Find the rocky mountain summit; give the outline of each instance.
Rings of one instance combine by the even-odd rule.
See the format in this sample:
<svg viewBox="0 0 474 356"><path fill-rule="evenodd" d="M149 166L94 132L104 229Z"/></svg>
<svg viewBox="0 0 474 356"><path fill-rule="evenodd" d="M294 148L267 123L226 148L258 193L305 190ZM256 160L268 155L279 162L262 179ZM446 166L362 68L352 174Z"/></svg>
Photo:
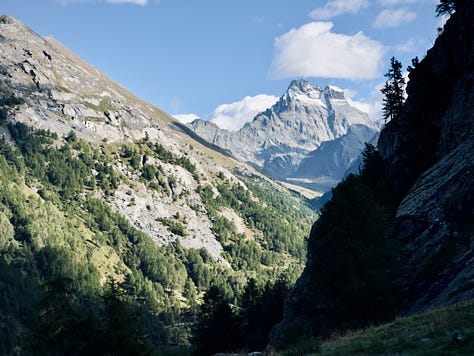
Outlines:
<svg viewBox="0 0 474 356"><path fill-rule="evenodd" d="M312 85L307 80L293 80L287 89L274 106L258 114L252 121L247 123L237 132L223 130L213 123L200 120L196 120L189 125L197 134L212 143L228 150L236 157L251 164L274 179L288 182L322 192L326 191L340 180L351 163L360 153L364 146L364 142L369 141L377 132L377 126L369 119L368 115L354 107L345 97L342 90L333 86L327 86L323 89ZM344 141L338 141L322 150L316 151L323 144L338 139L348 134ZM318 156L320 161L330 162L322 166L307 167L316 162L313 156ZM355 125L360 125L359 129L350 129Z"/></svg>

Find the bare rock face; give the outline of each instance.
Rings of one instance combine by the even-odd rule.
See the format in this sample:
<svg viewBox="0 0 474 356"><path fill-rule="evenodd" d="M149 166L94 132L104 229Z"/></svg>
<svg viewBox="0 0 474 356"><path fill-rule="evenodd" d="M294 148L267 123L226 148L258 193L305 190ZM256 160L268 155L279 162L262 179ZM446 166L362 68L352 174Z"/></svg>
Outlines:
<svg viewBox="0 0 474 356"><path fill-rule="evenodd" d="M348 160L337 161L337 153L332 152L326 157L334 166L344 166L336 169L326 166L321 172L321 167L313 167L318 174L309 174L301 175L300 164L312 155L313 151L319 148L321 144L333 141L349 133L350 127L357 125L363 125L373 133L368 139L363 134L357 139L368 141L377 132L377 128L367 115L350 104L341 89L329 85L323 89L312 85L305 80L294 80L275 105L265 111L258 114L252 121L247 123L237 132L220 129L213 123L197 120L188 125L197 133L208 141L230 151L236 157L251 164L274 179L285 181L322 192L326 191L336 184L350 164L360 153L362 147L349 147L343 151ZM358 132L351 132L355 137ZM306 167L310 162L306 161Z"/></svg>
<svg viewBox="0 0 474 356"><path fill-rule="evenodd" d="M474 218L474 141L470 140L463 143L422 175L401 203L397 212L395 237L403 242L406 262L410 269L410 275L406 277L409 287L409 298L413 301L409 311L414 312L445 304L449 304L465 299L474 297L474 234L472 229Z"/></svg>
<svg viewBox="0 0 474 356"><path fill-rule="evenodd" d="M141 100L71 52L51 37L41 37L23 24L5 14L0 22L0 31L2 35L0 65L2 77L1 87L23 97L28 102L16 114L15 119L42 128L65 134L74 131L81 137L91 140L101 140L105 138L110 142L142 137L144 128L153 128L158 130L173 120L169 116Z"/></svg>
<svg viewBox="0 0 474 356"><path fill-rule="evenodd" d="M371 143L379 132L368 126L360 124L355 124L350 126L346 134L333 140L324 142L315 150L309 153L298 166L298 168L294 176L301 180L306 179L313 182L320 181L322 186L326 180L329 185L336 185L354 165L352 172L357 173L361 164L356 158L359 157L364 148L366 143Z"/></svg>

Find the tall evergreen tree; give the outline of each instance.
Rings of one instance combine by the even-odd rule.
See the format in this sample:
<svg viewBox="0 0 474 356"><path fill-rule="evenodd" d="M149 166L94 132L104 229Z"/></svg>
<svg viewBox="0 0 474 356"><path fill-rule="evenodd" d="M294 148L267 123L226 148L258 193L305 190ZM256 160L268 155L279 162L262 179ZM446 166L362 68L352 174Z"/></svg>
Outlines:
<svg viewBox="0 0 474 356"><path fill-rule="evenodd" d="M148 342L141 327L137 316L133 309L125 292L113 279L109 279L107 283L106 289L102 297L105 307L105 329L103 333L104 348L103 353L112 355L146 355L150 354Z"/></svg>
<svg viewBox="0 0 474 356"><path fill-rule="evenodd" d="M388 225L384 211L376 201L371 191L359 176L350 175L333 190L333 198L323 207L320 217L313 227L307 248L313 253L310 261L315 278L314 282L315 294L319 300L314 302L322 304L320 318L324 324L316 325L316 329L357 327L382 320L392 316L398 303L397 287L394 278L397 274L396 256L397 250L393 242L387 238Z"/></svg>
<svg viewBox="0 0 474 356"><path fill-rule="evenodd" d="M59 355L63 354L86 355L94 352L94 322L86 315L81 315L77 303L75 303L75 293L73 284L73 280L67 277L58 276L44 283L44 292L42 297L36 306L37 314L32 321L31 330L28 336L28 353L44 355Z"/></svg>
<svg viewBox="0 0 474 356"><path fill-rule="evenodd" d="M218 352L230 352L238 350L242 347L241 342L239 322L222 292L215 286L211 286L204 296L204 301L200 308L197 318L193 340L194 352L195 355L209 355Z"/></svg>
<svg viewBox="0 0 474 356"><path fill-rule="evenodd" d="M440 3L437 5L436 10L437 16L448 15L452 14L456 9L456 6L459 1L457 0L440 0Z"/></svg>
<svg viewBox="0 0 474 356"><path fill-rule="evenodd" d="M389 71L384 76L388 78L384 86L381 91L384 96L383 101L383 120L388 121L399 118L402 112L404 100L404 89L405 81L402 74L402 63L392 56Z"/></svg>

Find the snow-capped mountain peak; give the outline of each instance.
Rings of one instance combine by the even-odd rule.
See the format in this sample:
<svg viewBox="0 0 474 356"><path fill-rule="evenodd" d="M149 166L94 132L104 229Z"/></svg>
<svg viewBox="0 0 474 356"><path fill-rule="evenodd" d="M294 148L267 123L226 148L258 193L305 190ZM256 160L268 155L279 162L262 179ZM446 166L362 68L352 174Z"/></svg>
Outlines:
<svg viewBox="0 0 474 356"><path fill-rule="evenodd" d="M290 84L286 92L287 93L291 95L292 94L303 94L311 96L314 96L315 94L319 96L321 92L321 88L316 86L311 85L309 82L303 79L296 79L298 80L293 80Z"/></svg>
<svg viewBox="0 0 474 356"><path fill-rule="evenodd" d="M273 106L258 114L251 122L247 122L239 131L230 133L223 130L217 130L195 122L190 125L195 132L212 143L228 150L238 158L251 163L268 175L279 180L294 179L298 178L296 174L300 163L307 157L309 153L317 149L322 143L332 141L347 134L352 125L363 125L367 132L376 132L377 128L371 121L367 114L354 107L345 97L342 89L328 85L323 89L310 83L302 78L291 82L288 88ZM353 151L360 150L360 144L353 149L346 150L348 159L341 163L338 172L327 172L324 176L330 176L337 180L345 167L356 155ZM361 136L359 132L353 132L350 137ZM351 143L366 139L367 134L360 140L352 139ZM320 189L314 185L307 186L311 188ZM301 183L296 179L297 184Z"/></svg>
<svg viewBox="0 0 474 356"><path fill-rule="evenodd" d="M275 111L280 112L288 110L289 108L302 107L307 107L318 106L326 108L326 104L323 100L323 90L319 87L311 85L309 82L303 79L292 80L286 92L282 96L277 104L276 103Z"/></svg>

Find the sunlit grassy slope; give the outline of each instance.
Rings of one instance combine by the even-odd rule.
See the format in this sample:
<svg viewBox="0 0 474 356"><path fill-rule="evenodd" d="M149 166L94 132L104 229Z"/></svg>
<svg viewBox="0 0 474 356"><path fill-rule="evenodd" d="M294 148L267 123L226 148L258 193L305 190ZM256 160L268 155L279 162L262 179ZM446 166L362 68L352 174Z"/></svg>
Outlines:
<svg viewBox="0 0 474 356"><path fill-rule="evenodd" d="M317 340L308 340L281 354L284 355L309 355L313 354L322 355L474 355L474 300L469 301L446 307L407 317L401 317L390 323L357 331L353 331L341 336L335 336L329 340L321 342Z"/></svg>

